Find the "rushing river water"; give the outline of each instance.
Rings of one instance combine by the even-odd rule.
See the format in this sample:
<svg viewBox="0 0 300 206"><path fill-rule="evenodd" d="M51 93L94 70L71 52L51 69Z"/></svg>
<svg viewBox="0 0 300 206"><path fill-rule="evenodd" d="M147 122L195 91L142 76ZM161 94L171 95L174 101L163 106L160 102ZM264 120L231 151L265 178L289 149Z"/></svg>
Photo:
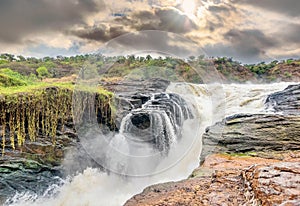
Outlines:
<svg viewBox="0 0 300 206"><path fill-rule="evenodd" d="M49 190L42 196L38 197L30 193L18 194L13 198L8 201L7 205L30 206L35 205L58 206L88 206L118 206L123 204L131 197L140 192L146 187L153 184L169 181L175 181L187 178L198 165L201 151L201 137L206 127L211 125L227 116L239 113L258 113L273 112L265 109L264 102L268 94L282 90L292 83L281 83L261 85L246 84L242 85L236 84L220 85L222 84L201 85L178 83L172 83L168 88L165 95L159 99L165 102L165 106L171 102L176 106L168 107L172 114L167 114L165 109L163 111L161 106L154 107L158 104L154 97L152 98L153 102L149 102L144 105L142 110L133 111L123 119L120 132L110 139L109 145L113 148L117 148L121 153L129 153L128 158L124 160L115 153L115 151L103 150L107 158L105 163L107 167L112 168L123 175L119 175L114 173L107 174L96 168L87 168L83 172L63 180L61 185L55 185L49 186ZM136 139L139 139L139 132L132 131L134 122L133 116L137 114L145 119L145 124L137 126L151 128L151 124L156 123L150 132L153 136L153 129L157 128L158 135L152 138L156 147L149 147L149 141L144 141L136 146ZM129 158L136 153L142 156L149 156L156 151L162 152L166 155L160 155L141 161ZM177 98L172 99L168 94L177 94L186 101L182 101ZM146 134L140 133L141 139L145 140ZM140 146L143 142L147 142L147 147ZM134 133L130 138L126 135ZM120 170L120 164L123 163L123 167ZM96 145L99 149L102 145ZM124 174L130 174L124 178ZM131 123L127 122L131 118ZM164 139L159 139L159 137L164 137Z"/></svg>

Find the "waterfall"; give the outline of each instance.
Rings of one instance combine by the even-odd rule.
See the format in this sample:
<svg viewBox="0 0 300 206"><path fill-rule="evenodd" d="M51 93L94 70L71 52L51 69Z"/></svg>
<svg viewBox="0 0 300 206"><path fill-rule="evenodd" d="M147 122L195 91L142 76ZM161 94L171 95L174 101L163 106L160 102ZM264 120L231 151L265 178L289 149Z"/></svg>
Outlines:
<svg viewBox="0 0 300 206"><path fill-rule="evenodd" d="M184 100L179 95L172 93L160 93L158 94L152 94L151 98L146 102L139 108L133 110L123 118L121 123L120 130L120 134L124 135L128 139L144 143L146 142L153 145L157 149L165 154L167 154L170 148L171 144L175 142L181 138L181 132L184 121L192 117L192 113Z"/></svg>
<svg viewBox="0 0 300 206"><path fill-rule="evenodd" d="M8 205L29 206L34 205L56 206L54 205L77 206L85 205L96 206L102 205L109 206L118 206L124 204L127 199L140 192L146 187L153 184L169 181L175 181L187 178L198 165L201 148L201 135L207 127L227 116L239 113L261 113L270 112L265 109L264 102L268 95L274 92L282 90L287 87L290 83L279 83L263 85L244 84L246 85L232 84L225 85L219 84L201 85L182 83L172 83L165 93L154 94L139 108L134 108L122 118L119 133L106 135L107 148L100 147L105 140L93 141L91 155L99 154L100 161L106 162L106 167L111 168L117 173L126 174L134 174L125 177L114 173L105 173L96 168L88 168L83 172L67 179L64 184L56 188L55 192L36 198L31 193L15 196ZM148 174L143 176L138 174Z"/></svg>
<svg viewBox="0 0 300 206"><path fill-rule="evenodd" d="M173 93L156 93L150 95L147 102L146 100L139 108L135 108L129 111L122 119L118 135L114 135L110 140L102 162L100 164L104 166L108 171L127 176L144 176L156 173L159 164L163 158L167 158L171 149L178 143L180 143L182 136L184 121L193 119L192 112L186 101L177 94ZM105 148L104 143L101 148Z"/></svg>

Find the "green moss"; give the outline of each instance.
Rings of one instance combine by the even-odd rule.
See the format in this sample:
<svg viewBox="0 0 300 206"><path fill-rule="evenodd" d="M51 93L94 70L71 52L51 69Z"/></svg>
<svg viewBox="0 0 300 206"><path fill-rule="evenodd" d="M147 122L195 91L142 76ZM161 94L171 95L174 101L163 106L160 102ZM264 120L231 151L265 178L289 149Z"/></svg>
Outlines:
<svg viewBox="0 0 300 206"><path fill-rule="evenodd" d="M214 170L213 169L205 168L200 167L200 168L195 169L189 177L190 178L205 177L209 177L213 174Z"/></svg>
<svg viewBox="0 0 300 206"><path fill-rule="evenodd" d="M1 109L0 125L2 125L2 149L3 154L8 140L12 148L14 149L23 145L27 139L34 142L39 135L52 140L53 145L55 145L56 137L56 133L59 123L63 126L66 121L72 117L72 109L74 85L70 83L49 83L35 82L30 85L26 85L9 87L0 87L0 111ZM100 87L79 86L76 90L76 94L78 91L88 97L95 97L95 101L85 102L90 99L84 98L80 98L81 104L91 106L90 108L96 108L96 114L101 113L101 118L104 119L101 123L113 125L113 113L111 109L111 103L113 99L113 94ZM91 105L92 102L96 105Z"/></svg>

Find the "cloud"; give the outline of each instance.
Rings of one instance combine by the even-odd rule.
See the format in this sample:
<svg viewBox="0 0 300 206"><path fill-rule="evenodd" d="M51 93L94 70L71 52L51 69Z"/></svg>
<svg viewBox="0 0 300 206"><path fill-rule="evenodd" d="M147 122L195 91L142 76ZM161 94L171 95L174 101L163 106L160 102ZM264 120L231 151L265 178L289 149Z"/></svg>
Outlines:
<svg viewBox="0 0 300 206"><path fill-rule="evenodd" d="M186 33L192 30L197 29L197 25L186 15L173 8L157 8L154 13L159 19L160 20L158 29L156 30L160 30L167 31L177 33Z"/></svg>
<svg viewBox="0 0 300 206"><path fill-rule="evenodd" d="M50 47L44 44L41 44L37 46L29 47L27 50L27 54L31 56L35 56L41 58L46 56L50 56L55 57L61 55L65 56L69 56L76 55L78 52L78 45L72 45L69 49L61 48Z"/></svg>
<svg viewBox="0 0 300 206"><path fill-rule="evenodd" d="M0 41L8 43L22 43L30 34L45 33L49 31L64 31L72 26L76 25L85 24L85 17L91 14L99 11L104 8L104 4L99 0L65 0L61 1L57 0L16 0L0 0Z"/></svg>
<svg viewBox="0 0 300 206"><path fill-rule="evenodd" d="M264 60L272 58L268 56L268 50L273 48L277 46L278 42L275 40L267 36L259 30L243 30L233 29L224 34L225 43L221 43L206 45L204 49L208 55L213 56L226 56L233 57L238 60L243 62L250 63L255 62L259 60Z"/></svg>
<svg viewBox="0 0 300 206"><path fill-rule="evenodd" d="M145 30L156 30L176 33L197 43L199 48L204 48L210 56L230 56L244 62L263 60L269 56L278 57L299 56L300 40L300 26L297 22L300 16L300 0L202 0L204 1L195 0L197 7L194 13L184 13L180 1L170 0L126 0L110 1L94 0L0 0L0 44L1 52L12 52L16 54L29 52L31 54L54 54L56 50L63 53L72 52L91 52L101 47L104 43L127 33ZM129 41L122 44L129 48L132 43L137 49L141 43L140 48L146 48L153 49L152 44L163 50L167 47L173 51L178 51L185 55L193 50L181 42L177 42L171 38L154 36L156 37L151 39L126 39Z"/></svg>
<svg viewBox="0 0 300 206"><path fill-rule="evenodd" d="M124 34L130 32L146 30L153 30L166 31L180 34L185 33L197 29L197 25L186 15L174 8L158 8L158 7L152 10L146 10L134 12L129 15L122 15L120 14L115 18L108 24L102 23L98 24L82 29L78 29L69 33L83 39L105 42Z"/></svg>
<svg viewBox="0 0 300 206"><path fill-rule="evenodd" d="M132 29L139 30L157 30L166 31L170 32L183 34L191 31L198 28L197 27L196 23L192 20L185 14L174 8L168 7L157 7L151 11L144 11L134 12L131 17L126 17L122 19L118 19L119 22L122 22L122 20L128 24L126 25L130 25Z"/></svg>
<svg viewBox="0 0 300 206"><path fill-rule="evenodd" d="M140 53L149 52L156 53L160 53L173 56L173 55L181 57L187 57L193 55L197 56L198 55L203 54L203 51L198 49L197 45L193 42L179 35L162 31L157 31L154 30L150 31L144 31L132 33L127 34L117 38L112 41L108 42L108 43L104 49L108 54L113 55L128 55L129 53L134 54L137 52Z"/></svg>
<svg viewBox="0 0 300 206"><path fill-rule="evenodd" d="M253 6L258 7L264 10L268 10L279 13L283 13L286 15L288 15L294 17L299 17L300 15L300 1L298 0L235 0L236 3L245 4Z"/></svg>
<svg viewBox="0 0 300 206"><path fill-rule="evenodd" d="M89 27L85 29L81 29L69 32L72 34L78 37L83 39L99 41L104 42L108 41L123 34L127 33L127 31L120 25L113 26L111 25L101 24L95 27Z"/></svg>
<svg viewBox="0 0 300 206"><path fill-rule="evenodd" d="M300 24L294 23L290 23L292 24L286 24L278 28L278 32L279 40L280 40L282 44L291 43L296 43L300 44Z"/></svg>
<svg viewBox="0 0 300 206"><path fill-rule="evenodd" d="M224 35L225 39L232 43L232 44L237 46L238 48L243 50L243 48L245 48L244 50L248 48L250 48L251 51L252 49L253 48L262 48L258 50L263 53L264 48L269 48L275 46L276 44L272 39L267 37L262 31L256 29L250 30L243 30L233 29L229 31Z"/></svg>

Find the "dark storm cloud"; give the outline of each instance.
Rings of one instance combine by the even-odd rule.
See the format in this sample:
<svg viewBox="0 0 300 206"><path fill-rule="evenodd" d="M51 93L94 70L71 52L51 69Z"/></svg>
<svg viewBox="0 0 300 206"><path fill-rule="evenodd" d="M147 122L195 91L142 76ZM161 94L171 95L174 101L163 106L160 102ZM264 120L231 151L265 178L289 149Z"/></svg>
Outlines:
<svg viewBox="0 0 300 206"><path fill-rule="evenodd" d="M127 32L121 25L119 26L110 26L102 24L101 24L96 27L83 29L70 32L70 34L72 34L83 39L92 40L103 42L105 42L121 35L127 33Z"/></svg>
<svg viewBox="0 0 300 206"><path fill-rule="evenodd" d="M207 45L204 50L211 56L222 56L227 55L225 56L233 57L238 60L247 63L256 62L259 60L264 60L269 59L265 52L269 49L277 46L277 41L273 39L268 37L263 33L259 30L240 30L232 29L225 34L224 37L228 42L228 44L222 43L218 43L214 45Z"/></svg>
<svg viewBox="0 0 300 206"><path fill-rule="evenodd" d="M268 48L274 46L275 46L275 42L266 36L262 31L258 30L241 30L233 29L229 31L224 35L225 39L229 40L232 43L242 48L243 47L250 46L251 43L253 47Z"/></svg>
<svg viewBox="0 0 300 206"><path fill-rule="evenodd" d="M224 5L215 5L213 6L209 6L207 10L209 10L211 12L217 13L221 13L221 12L226 14L230 14L232 11L231 9L235 10L236 9L232 6L229 7Z"/></svg>
<svg viewBox="0 0 300 206"><path fill-rule="evenodd" d="M171 32L178 33L186 33L195 29L197 29L197 25L186 15L174 8L155 8L154 11L141 11L133 13L130 17L119 18L117 21L124 23L128 25L133 29L138 30L158 30Z"/></svg>
<svg viewBox="0 0 300 206"><path fill-rule="evenodd" d="M263 9L272 11L285 14L293 17L300 16L300 1L298 0L235 0L235 2L239 3L246 4L262 8Z"/></svg>
<svg viewBox="0 0 300 206"><path fill-rule="evenodd" d="M84 39L100 41L101 42L105 42L111 39L131 31L152 30L156 30L165 31L182 34L190 31L197 28L196 24L190 19L187 16L172 8L157 8L153 11L146 11L133 12L132 14L119 17L115 18L110 25L99 24L99 25L93 27L75 31L72 31L71 34ZM123 28L127 27L128 29Z"/></svg>
<svg viewBox="0 0 300 206"><path fill-rule="evenodd" d="M230 23L230 19L236 18L238 12L234 5L224 4L219 3L208 7L207 10L210 14L211 15L206 16L206 29L207 29L212 32L219 28L223 28L226 27L226 24Z"/></svg>
<svg viewBox="0 0 300 206"><path fill-rule="evenodd" d="M24 37L29 34L33 34L37 32L54 31L58 30L63 31L72 26L77 25L84 24L84 18L91 13L96 12L105 7L101 0L61 0L63 1L55 0L0 0L0 41L8 43L12 43L21 42Z"/></svg>

